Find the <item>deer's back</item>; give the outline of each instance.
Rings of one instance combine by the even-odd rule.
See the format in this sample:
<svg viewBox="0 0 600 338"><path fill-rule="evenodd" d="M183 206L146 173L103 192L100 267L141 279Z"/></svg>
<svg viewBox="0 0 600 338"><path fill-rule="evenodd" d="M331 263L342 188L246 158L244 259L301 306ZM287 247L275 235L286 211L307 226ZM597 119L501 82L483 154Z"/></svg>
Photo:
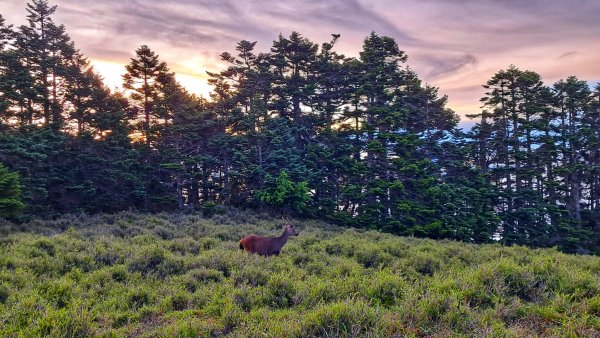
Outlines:
<svg viewBox="0 0 600 338"><path fill-rule="evenodd" d="M256 235L250 235L241 239L240 242L241 247L246 251L263 255L268 255L277 254L278 252L275 247L274 238L258 236Z"/></svg>

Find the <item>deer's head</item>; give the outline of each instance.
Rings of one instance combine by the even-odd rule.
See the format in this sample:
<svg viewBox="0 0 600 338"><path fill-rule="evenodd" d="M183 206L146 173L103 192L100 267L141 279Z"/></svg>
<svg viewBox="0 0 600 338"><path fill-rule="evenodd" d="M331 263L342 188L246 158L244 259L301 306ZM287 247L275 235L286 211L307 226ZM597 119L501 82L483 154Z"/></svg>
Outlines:
<svg viewBox="0 0 600 338"><path fill-rule="evenodd" d="M284 233L285 233L289 236L298 236L299 234L299 233L294 227L291 223L286 223L283 225Z"/></svg>

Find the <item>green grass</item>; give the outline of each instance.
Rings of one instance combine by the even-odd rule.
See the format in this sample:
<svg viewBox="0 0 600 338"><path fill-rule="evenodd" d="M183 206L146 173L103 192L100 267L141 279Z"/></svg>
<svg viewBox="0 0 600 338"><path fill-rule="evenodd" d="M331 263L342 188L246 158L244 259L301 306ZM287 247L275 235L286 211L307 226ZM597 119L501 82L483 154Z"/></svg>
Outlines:
<svg viewBox="0 0 600 338"><path fill-rule="evenodd" d="M261 257L239 251L238 240L246 234L280 234L279 223L255 214L232 211L206 220L194 215L146 215L131 213L92 216L72 215L53 221L33 221L25 225L0 224L0 337L167 336L299 337L457 336L521 337L526 336L600 336L600 257L563 255L555 250L532 250L521 247L506 247L398 237L386 234L338 228L315 221L296 222L301 235L290 239L279 257Z"/></svg>

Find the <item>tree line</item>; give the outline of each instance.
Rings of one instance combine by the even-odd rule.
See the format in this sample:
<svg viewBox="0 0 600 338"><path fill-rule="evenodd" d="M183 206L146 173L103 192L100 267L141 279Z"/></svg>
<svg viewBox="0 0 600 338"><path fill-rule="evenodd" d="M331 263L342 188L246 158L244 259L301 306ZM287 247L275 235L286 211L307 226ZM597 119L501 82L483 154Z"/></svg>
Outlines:
<svg viewBox="0 0 600 338"><path fill-rule="evenodd" d="M407 57L393 38L372 33L366 37L358 57L347 57L334 50L340 35L333 34L330 41L318 44L295 32L287 36L279 35L268 52L255 52L256 42L240 41L233 52L223 52L220 59L229 66L221 72L208 72L213 90L208 99L188 93L176 80L175 75L150 47L142 45L126 67L122 91L110 91L61 26L51 20L56 8L44 0L34 0L27 4L27 24L13 28L0 17L0 160L9 170L0 166L0 182L12 182L6 209L0 192L0 212L7 216L24 209L25 214L50 217L65 212L113 212L121 210L218 212L221 206L262 209L288 215L318 218L346 226L377 229L403 235L461 240L475 243L498 242L538 247L555 246L570 252L599 252L600 134L596 127L600 118L600 86L594 88L573 76L547 87L537 73L512 67L498 72L484 85L483 109L474 128L466 132L458 128L459 116L446 106L448 98L423 81L406 65Z"/></svg>

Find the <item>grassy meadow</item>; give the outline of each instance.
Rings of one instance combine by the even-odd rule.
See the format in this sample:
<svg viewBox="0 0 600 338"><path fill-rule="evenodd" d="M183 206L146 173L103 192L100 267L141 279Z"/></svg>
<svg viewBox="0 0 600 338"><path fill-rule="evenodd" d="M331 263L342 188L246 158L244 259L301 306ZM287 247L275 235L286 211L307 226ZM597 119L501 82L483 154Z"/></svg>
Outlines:
<svg viewBox="0 0 600 338"><path fill-rule="evenodd" d="M299 221L295 223L301 235L291 238L278 257L261 257L239 251L238 240L246 234L279 235L281 222L253 213L230 211L225 215L216 215L206 220L198 215L122 213L113 215L73 215L50 221L34 221L21 225L0 222L0 337L7 337L186 337L209 336L254 337L381 337L385 336L446 337L600 336L600 257L566 255L554 250L533 250L521 247L506 247L398 237L377 232L342 229L315 221Z"/></svg>

